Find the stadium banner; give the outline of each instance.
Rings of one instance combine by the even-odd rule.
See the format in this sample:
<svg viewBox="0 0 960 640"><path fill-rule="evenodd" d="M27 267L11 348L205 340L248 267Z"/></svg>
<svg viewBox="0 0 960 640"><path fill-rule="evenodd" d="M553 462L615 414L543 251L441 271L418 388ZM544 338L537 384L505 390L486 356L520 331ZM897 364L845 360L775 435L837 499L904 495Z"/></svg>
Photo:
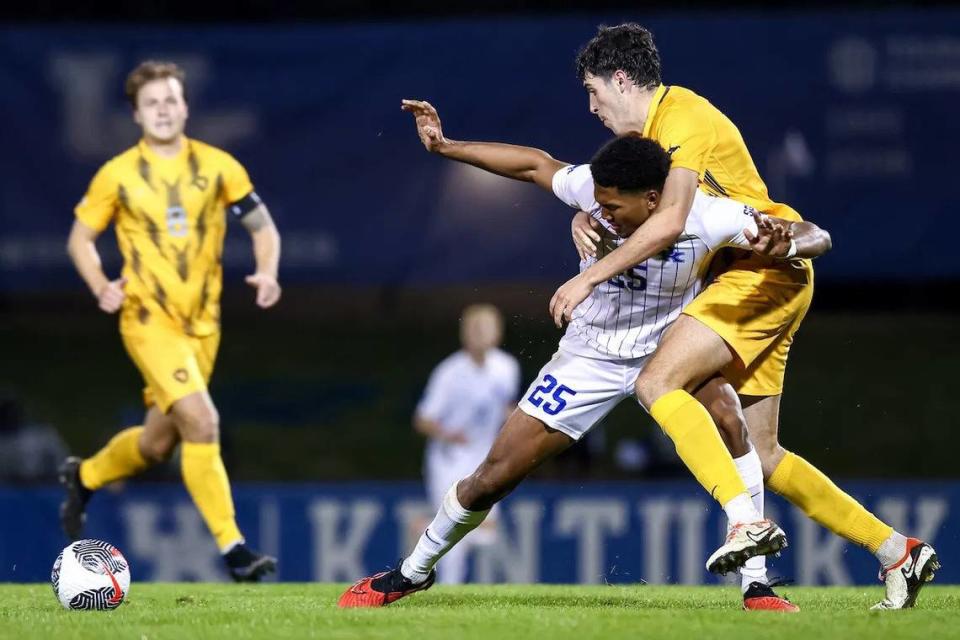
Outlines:
<svg viewBox="0 0 960 640"><path fill-rule="evenodd" d="M722 580L704 571L705 558L721 543L725 530L722 511L692 482L652 482L644 483L530 483L522 486L501 505L496 544L471 549L468 575L477 582L711 584ZM239 485L233 490L240 526L252 545L279 558L278 580L287 581L348 582L393 565L408 552L433 512L418 483ZM85 536L105 540L119 547L130 562L134 581L215 581L227 579L217 549L184 489L176 485L143 483L98 493L91 502ZM944 483L848 482L842 486L891 526L935 544L944 565L937 578L940 583L960 583L960 565L950 559L960 556L960 482ZM22 488L0 487L0 582L31 582L48 580L54 559L67 542L58 525L59 490L55 488ZM769 563L771 574L811 585L875 584L878 565L870 553L833 536L777 497L768 496L768 514L786 528L791 546Z"/></svg>
<svg viewBox="0 0 960 640"><path fill-rule="evenodd" d="M740 128L771 193L832 232L835 250L818 262L818 276L830 280L957 278L960 271L954 252L941 250L943 229L953 229L956 137L951 134L960 81L960 10L944 9L858 12L724 13L718 16L628 13L547 17L234 27L74 25L0 28L0 76L4 81L5 136L4 187L0 207L0 291L81 288L63 249L75 206L99 166L134 143L138 134L122 92L124 75L143 58L167 58L179 62L188 72L189 134L228 150L244 164L284 234L282 274L287 282L361 283L381 287L486 281L565 281L577 268L569 236L570 211L539 189L429 156L418 141L410 115L399 111L401 97L429 99L438 107L449 137L505 141L542 147L564 160L584 163L611 134L588 111L588 98L574 73L573 56L599 24L638 19L654 31L662 56L664 82L694 89L724 111ZM252 264L248 238L233 224L223 261L234 277ZM108 272L116 273L118 259L111 234L103 244Z"/></svg>

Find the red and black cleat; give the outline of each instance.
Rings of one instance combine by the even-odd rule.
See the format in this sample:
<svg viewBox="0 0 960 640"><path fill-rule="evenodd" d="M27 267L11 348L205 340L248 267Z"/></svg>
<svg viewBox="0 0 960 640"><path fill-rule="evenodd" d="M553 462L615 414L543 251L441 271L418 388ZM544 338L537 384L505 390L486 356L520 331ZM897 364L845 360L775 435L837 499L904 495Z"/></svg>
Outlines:
<svg viewBox="0 0 960 640"><path fill-rule="evenodd" d="M743 609L749 611L774 611L788 613L795 613L800 611L799 607L793 604L786 598L778 595L770 586L759 582L752 582L749 586L743 597Z"/></svg>
<svg viewBox="0 0 960 640"><path fill-rule="evenodd" d="M353 585L340 597L337 605L341 608L374 607L385 606L413 593L428 589L434 584L436 577L436 570L431 570L426 580L420 584L415 584L407 578L403 576L399 566L389 571L382 572L360 580Z"/></svg>

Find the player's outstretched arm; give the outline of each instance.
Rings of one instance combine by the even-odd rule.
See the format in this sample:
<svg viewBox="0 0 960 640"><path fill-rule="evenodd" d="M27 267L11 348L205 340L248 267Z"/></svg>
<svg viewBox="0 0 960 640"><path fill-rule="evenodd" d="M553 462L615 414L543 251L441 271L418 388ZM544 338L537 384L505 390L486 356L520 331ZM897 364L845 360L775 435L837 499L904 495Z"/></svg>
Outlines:
<svg viewBox="0 0 960 640"><path fill-rule="evenodd" d="M547 190L552 192L552 180L555 173L569 164L555 159L540 149L500 143L455 141L444 137L437 111L429 102L416 100L402 100L402 109L414 115L419 137L427 150L457 161L472 165L498 175L518 180L532 182Z"/></svg>
<svg viewBox="0 0 960 640"><path fill-rule="evenodd" d="M256 265L256 273L246 277L246 282L257 290L256 303L260 308L269 308L278 302L281 296L281 288L278 282L278 270L281 242L278 231L266 206L262 203L241 218L241 222L251 235Z"/></svg>
<svg viewBox="0 0 960 640"><path fill-rule="evenodd" d="M756 236L748 229L744 230L744 234L754 252L776 258L787 259L796 257L812 259L824 254L832 248L832 239L827 231L808 221L794 222L754 212L754 220L757 226Z"/></svg>
<svg viewBox="0 0 960 640"><path fill-rule="evenodd" d="M123 288L126 282L125 277L110 281L102 269L100 256L96 248L95 242L100 232L89 227L79 220L75 220L67 242L67 252L79 274L97 299L99 308L108 313L114 313L121 308L125 295Z"/></svg>

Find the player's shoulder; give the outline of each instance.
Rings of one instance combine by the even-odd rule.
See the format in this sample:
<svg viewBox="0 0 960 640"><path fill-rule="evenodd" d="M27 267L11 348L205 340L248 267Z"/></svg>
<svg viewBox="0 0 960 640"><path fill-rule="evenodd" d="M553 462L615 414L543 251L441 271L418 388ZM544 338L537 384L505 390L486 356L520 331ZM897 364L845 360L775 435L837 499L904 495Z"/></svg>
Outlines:
<svg viewBox="0 0 960 640"><path fill-rule="evenodd" d="M188 138L192 151L197 155L201 163L210 162L215 162L221 164L235 163L239 164L239 161L229 152L213 145L194 138Z"/></svg>
<svg viewBox="0 0 960 640"><path fill-rule="evenodd" d="M489 356L495 366L506 371L513 371L519 369L519 362L513 355L499 348L494 348L489 351Z"/></svg>
<svg viewBox="0 0 960 640"><path fill-rule="evenodd" d="M122 173L127 171L136 169L140 156L138 146L134 145L115 155L102 164L98 172L100 175L109 176L117 176Z"/></svg>
<svg viewBox="0 0 960 640"><path fill-rule="evenodd" d="M663 106L668 108L680 106L685 107L704 107L715 108L709 101L709 100L690 89L680 86L670 85L665 93L663 101Z"/></svg>
<svg viewBox="0 0 960 640"><path fill-rule="evenodd" d="M453 353L447 356L438 363L434 368L433 375L441 377L449 375L455 375L457 370L461 369L467 362L469 358L465 351L460 350Z"/></svg>
<svg viewBox="0 0 960 640"><path fill-rule="evenodd" d="M714 196L698 189L695 195L685 227L686 234L704 239L710 244L725 241L727 236L740 230L748 223L754 211L752 207L740 201L728 198Z"/></svg>
<svg viewBox="0 0 960 640"><path fill-rule="evenodd" d="M716 196L703 190L699 187L695 193L694 199L691 208L691 217L708 220L719 212L730 214L731 213L746 215L751 215L753 208L741 201L726 197Z"/></svg>
<svg viewBox="0 0 960 640"><path fill-rule="evenodd" d="M704 97L689 89L671 84L664 94L662 103L657 110L661 123L683 121L702 122L702 118L707 115L720 113L718 109Z"/></svg>

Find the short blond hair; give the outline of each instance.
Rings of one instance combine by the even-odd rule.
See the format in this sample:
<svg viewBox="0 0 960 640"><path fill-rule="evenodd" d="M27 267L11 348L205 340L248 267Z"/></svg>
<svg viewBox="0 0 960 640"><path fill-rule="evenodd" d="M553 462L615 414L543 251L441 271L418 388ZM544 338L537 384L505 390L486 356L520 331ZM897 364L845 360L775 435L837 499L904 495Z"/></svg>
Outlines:
<svg viewBox="0 0 960 640"><path fill-rule="evenodd" d="M137 109L137 97L140 89L149 82L160 79L173 78L178 80L183 90L184 99L186 99L185 72L176 63L165 61L148 60L141 63L128 74L125 83L125 95L133 108Z"/></svg>
<svg viewBox="0 0 960 640"><path fill-rule="evenodd" d="M461 322L465 323L474 317L481 315L491 315L496 321L501 331L503 327L503 316L499 309L494 305L486 303L480 303L478 304L472 304L468 306L462 311L461 318Z"/></svg>

